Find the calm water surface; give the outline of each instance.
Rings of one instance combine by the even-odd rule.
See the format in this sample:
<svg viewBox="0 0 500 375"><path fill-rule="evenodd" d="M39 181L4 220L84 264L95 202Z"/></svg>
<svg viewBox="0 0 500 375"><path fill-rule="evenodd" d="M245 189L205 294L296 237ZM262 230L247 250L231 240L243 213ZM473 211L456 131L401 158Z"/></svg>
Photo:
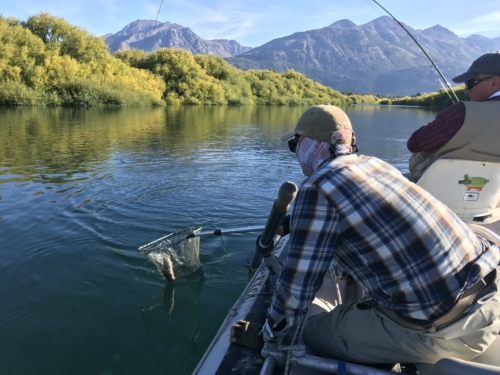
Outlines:
<svg viewBox="0 0 500 375"><path fill-rule="evenodd" d="M304 108L250 107L201 107L145 109L126 109L0 108L0 374L190 374L249 278L243 261L253 249L256 233L202 237L200 255L207 279L168 284L136 248L166 234L195 225L201 225L206 230L264 224L282 182L289 180L299 184L303 178L299 165L278 136L292 129ZM406 140L413 130L431 120L436 113L425 109L359 106L346 109L356 131L360 153L378 156L407 172Z"/></svg>

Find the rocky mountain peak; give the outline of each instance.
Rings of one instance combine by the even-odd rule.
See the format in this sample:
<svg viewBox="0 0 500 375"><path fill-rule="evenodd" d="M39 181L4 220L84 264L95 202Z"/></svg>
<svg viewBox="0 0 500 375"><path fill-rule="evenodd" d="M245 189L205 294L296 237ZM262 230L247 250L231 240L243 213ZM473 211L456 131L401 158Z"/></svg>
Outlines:
<svg viewBox="0 0 500 375"><path fill-rule="evenodd" d="M439 40L443 41L448 40L448 41L462 39L450 30L439 25L434 26L421 31L422 34L435 40Z"/></svg>
<svg viewBox="0 0 500 375"><path fill-rule="evenodd" d="M107 34L104 38L109 47L110 52L115 52L119 50L125 50L133 48L150 51L165 47L173 47L185 49L194 54L198 53L207 54L211 54L223 57L229 57L249 51L252 48L242 46L235 41L230 41L222 39L214 40L213 41L202 39L189 28L175 23L165 22L157 22L153 20L137 20L125 26L122 30L114 34Z"/></svg>
<svg viewBox="0 0 500 375"><path fill-rule="evenodd" d="M240 69L273 69L281 72L291 68L323 84L339 91L377 94L410 95L417 93L436 91L442 87L427 57L401 26L389 16L382 16L363 25L357 25L348 20L340 20L325 28L298 33L273 40L244 54L225 59ZM403 24L405 28L419 43L437 64L446 77L453 77L465 71L475 59L485 52L485 46L461 38L449 30L439 25L423 30L415 30ZM495 39L487 39L490 49Z"/></svg>
<svg viewBox="0 0 500 375"><path fill-rule="evenodd" d="M347 28L357 27L357 25L351 21L347 19L343 19L335 22L328 27L332 27Z"/></svg>
<svg viewBox="0 0 500 375"><path fill-rule="evenodd" d="M406 95L440 90L441 86L429 61L421 50L394 19L385 15L359 26L346 18L321 29L299 32L272 40L254 49L242 46L237 41L224 39L208 40L202 39L189 28L170 22L161 23L149 20L136 20L115 34L104 36L111 52L123 49L135 48L150 51L164 47L182 48L191 52L221 56L234 66L241 69L271 69L282 72L290 68L338 91L377 94ZM446 77L452 77L464 72L473 61L484 53L500 50L500 38L490 38L474 35L464 39L438 24L425 30L415 30L404 24L404 26L438 65Z"/></svg>

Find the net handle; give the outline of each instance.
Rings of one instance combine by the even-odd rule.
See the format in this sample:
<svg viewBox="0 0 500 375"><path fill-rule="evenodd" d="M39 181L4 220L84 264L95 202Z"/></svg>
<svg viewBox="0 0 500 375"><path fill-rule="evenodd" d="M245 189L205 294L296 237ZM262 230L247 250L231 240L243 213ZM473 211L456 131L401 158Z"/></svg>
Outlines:
<svg viewBox="0 0 500 375"><path fill-rule="evenodd" d="M208 231L200 232L189 234L187 238L191 238L200 236L211 235L221 235L233 233L241 233L257 231L263 230L266 227L262 226L247 226L249 227L244 227L225 229L216 229L213 231Z"/></svg>

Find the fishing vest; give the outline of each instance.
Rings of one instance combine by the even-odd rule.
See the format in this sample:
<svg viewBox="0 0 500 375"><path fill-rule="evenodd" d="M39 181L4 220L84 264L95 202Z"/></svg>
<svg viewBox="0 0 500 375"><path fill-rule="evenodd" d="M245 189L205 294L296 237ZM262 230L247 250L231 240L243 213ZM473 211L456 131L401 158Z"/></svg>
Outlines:
<svg viewBox="0 0 500 375"><path fill-rule="evenodd" d="M417 180L421 177L426 169L437 159L458 159L500 163L500 101L489 101L487 102L464 102L465 106L465 118L462 126L455 136L450 139L445 145L432 152L423 152L412 154L409 163L409 167L411 174Z"/></svg>

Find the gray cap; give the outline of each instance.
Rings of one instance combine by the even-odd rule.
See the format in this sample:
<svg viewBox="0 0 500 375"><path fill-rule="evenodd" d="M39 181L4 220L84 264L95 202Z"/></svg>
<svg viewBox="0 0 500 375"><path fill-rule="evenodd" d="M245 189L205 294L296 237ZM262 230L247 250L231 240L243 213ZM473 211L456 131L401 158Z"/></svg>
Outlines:
<svg viewBox="0 0 500 375"><path fill-rule="evenodd" d="M473 78L479 74L489 74L500 77L500 51L488 53L480 57L473 62L468 71L452 79L456 83L461 83Z"/></svg>
<svg viewBox="0 0 500 375"><path fill-rule="evenodd" d="M295 129L281 136L281 140L285 141L291 138L296 134L313 139L330 143L334 133L343 128L352 129L352 128L349 118L341 108L331 105L317 105L306 110L299 119Z"/></svg>

